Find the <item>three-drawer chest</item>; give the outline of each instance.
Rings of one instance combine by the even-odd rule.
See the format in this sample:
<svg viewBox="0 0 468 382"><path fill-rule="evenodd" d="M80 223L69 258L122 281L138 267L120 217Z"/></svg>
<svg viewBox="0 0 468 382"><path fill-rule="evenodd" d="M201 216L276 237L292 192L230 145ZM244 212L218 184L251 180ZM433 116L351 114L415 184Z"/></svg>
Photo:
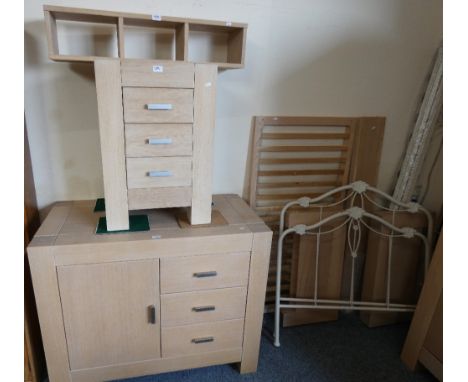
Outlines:
<svg viewBox="0 0 468 382"><path fill-rule="evenodd" d="M107 229L113 231L129 229L128 211L156 208L189 207L188 218L192 225L211 223L212 181L212 146L215 121L215 108L217 65L135 59L108 59L102 58L94 61L106 209Z"/></svg>
<svg viewBox="0 0 468 382"><path fill-rule="evenodd" d="M214 224L196 227L178 223L177 215L180 209L161 209L148 211L150 231L96 235L96 222L104 213L93 211L95 201L58 202L47 217L28 248L28 252L50 382L79 381L102 381L226 363L239 363L240 373L253 372L257 368L272 232L237 195L213 195L213 208L224 218Z"/></svg>

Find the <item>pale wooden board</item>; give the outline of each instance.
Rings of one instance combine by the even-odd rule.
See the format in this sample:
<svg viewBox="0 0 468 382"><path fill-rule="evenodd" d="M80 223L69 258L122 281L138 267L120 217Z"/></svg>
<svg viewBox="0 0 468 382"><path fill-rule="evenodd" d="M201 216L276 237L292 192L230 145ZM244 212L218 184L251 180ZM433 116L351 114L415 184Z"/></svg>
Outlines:
<svg viewBox="0 0 468 382"><path fill-rule="evenodd" d="M160 359L156 359L122 365L114 365L106 367L80 370L72 372L73 382L99 382L125 378L169 372L179 370L196 368L222 364L227 364L240 361L242 353L242 348L237 348L206 353L201 353L184 356Z"/></svg>
<svg viewBox="0 0 468 382"><path fill-rule="evenodd" d="M233 319L244 318L245 310L247 287L235 287L233 288L226 288L189 292L165 294L161 295L161 323L162 327L171 326L188 325L192 324ZM199 307L209 307L213 310L199 311L193 309Z"/></svg>
<svg viewBox="0 0 468 382"><path fill-rule="evenodd" d="M344 227L332 233L321 236L320 241L319 254L317 254L317 239L315 235L304 235L295 237L295 244L292 257L293 264L291 278L292 287L290 292L293 297L304 298L313 298L315 289L316 257L319 256L318 266L317 297L323 299L340 299L346 236L346 228ZM335 320L338 318L338 312L333 310L327 311L304 309L292 310L288 309L283 314L283 327ZM327 208L321 213L317 208L305 209L288 213L286 223L287 228L300 224L311 225L342 210L342 208L337 207L333 208ZM339 226L344 221L338 220L333 223L322 227L322 231L327 231Z"/></svg>
<svg viewBox="0 0 468 382"><path fill-rule="evenodd" d="M165 208L185 206L190 206L192 198L192 186L187 187L175 187L153 188L148 188L128 189L128 198L129 210L136 210L160 208Z"/></svg>
<svg viewBox="0 0 468 382"><path fill-rule="evenodd" d="M125 157L125 140L124 135L121 80L119 60L103 59L105 60L96 60L94 66L98 108L100 138L106 206L107 229L111 231L120 230L127 230L129 226Z"/></svg>
<svg viewBox="0 0 468 382"><path fill-rule="evenodd" d="M141 88L123 87L124 119L126 123L192 123L194 118L193 105L194 98L192 89L149 88ZM172 104L172 110L147 110L147 104Z"/></svg>
<svg viewBox="0 0 468 382"><path fill-rule="evenodd" d="M212 187L213 138L215 123L215 112L217 69L215 65L205 64L196 64L195 69L194 110L193 139L192 201L191 205L190 218L191 224L209 224L211 219Z"/></svg>
<svg viewBox="0 0 468 382"><path fill-rule="evenodd" d="M252 224L248 226L254 234L252 246L252 251L250 259L249 287L246 307L243 346L244 348L242 359L239 368L241 373L246 373L255 372L257 368L260 344L260 340L265 301L265 293L268 276L268 266L269 262L272 232L263 224Z"/></svg>
<svg viewBox="0 0 468 382"><path fill-rule="evenodd" d="M391 289L390 298L393 303L416 304L419 287L417 282L422 269L424 248L422 242L419 238L409 239L396 237L393 241L391 272ZM386 295L388 256L388 239L369 230L368 235L366 259L363 275L361 293L362 300L369 301L384 302ZM405 313L391 312L369 312L361 311L360 316L364 323L370 327L374 327L411 319L411 316ZM395 213L394 225L398 227L411 227L421 231L427 228L427 218L421 213L413 214L405 212ZM392 224L392 212L379 211L375 213ZM390 234L389 230L379 224L371 223L375 231Z"/></svg>
<svg viewBox="0 0 468 382"><path fill-rule="evenodd" d="M56 273L56 269L51 247L34 247L28 246L28 257L30 266L37 309L47 365L49 381L71 381L68 360L68 352L62 315L60 296Z"/></svg>
<svg viewBox="0 0 468 382"><path fill-rule="evenodd" d="M413 371L416 366L434 317L438 307L440 296L442 295L443 283L443 234L441 233L436 246L424 283L403 348L401 355L402 361Z"/></svg>
<svg viewBox="0 0 468 382"><path fill-rule="evenodd" d="M121 71L122 69L122 85L132 87L147 87L170 88L194 88L194 64L174 62L158 60L126 59L122 61ZM160 66L163 72L153 72L153 66Z"/></svg>
<svg viewBox="0 0 468 382"><path fill-rule="evenodd" d="M160 327L159 288L159 260L147 260L145 261L119 262L104 264L62 266L57 269L71 370L76 370L139 361L160 357L159 336ZM154 325L148 321L148 308L151 304L155 306L158 316Z"/></svg>
<svg viewBox="0 0 468 382"><path fill-rule="evenodd" d="M211 214L211 223L207 224L204 224L193 226L190 223L187 211L182 211L177 215L177 219L178 223L181 228L189 228L196 227L194 228L219 226L228 224L226 220L220 212L216 209L212 209Z"/></svg>
<svg viewBox="0 0 468 382"><path fill-rule="evenodd" d="M125 124L125 135L126 157L172 156L192 156L192 124ZM149 139L170 139L172 143L162 144L149 144Z"/></svg>

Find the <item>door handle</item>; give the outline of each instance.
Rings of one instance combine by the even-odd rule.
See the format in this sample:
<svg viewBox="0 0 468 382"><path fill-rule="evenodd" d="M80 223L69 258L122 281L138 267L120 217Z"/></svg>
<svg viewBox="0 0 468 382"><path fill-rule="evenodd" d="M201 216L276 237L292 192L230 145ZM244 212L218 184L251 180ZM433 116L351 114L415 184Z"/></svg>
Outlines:
<svg viewBox="0 0 468 382"><path fill-rule="evenodd" d="M151 104L146 104L147 111L148 110L172 110L172 104L156 103L149 103Z"/></svg>
<svg viewBox="0 0 468 382"><path fill-rule="evenodd" d="M149 323L152 324L156 324L156 309L155 305L150 305L148 308Z"/></svg>
<svg viewBox="0 0 468 382"><path fill-rule="evenodd" d="M170 171L165 170L161 171L150 171L146 174L150 177L168 177L172 176L172 172Z"/></svg>
<svg viewBox="0 0 468 382"><path fill-rule="evenodd" d="M170 138L149 138L148 140L148 144L153 145L170 144L172 143L172 139Z"/></svg>
<svg viewBox="0 0 468 382"><path fill-rule="evenodd" d="M213 277L217 275L217 272L215 271L209 271L205 272L199 272L193 273L193 277L200 278L209 277Z"/></svg>
<svg viewBox="0 0 468 382"><path fill-rule="evenodd" d="M190 341L193 343L198 344L203 343L212 342L214 341L214 337L204 337L202 338L195 338Z"/></svg>
<svg viewBox="0 0 468 382"><path fill-rule="evenodd" d="M193 307L192 310L196 312L215 311L215 306L200 306L198 307Z"/></svg>

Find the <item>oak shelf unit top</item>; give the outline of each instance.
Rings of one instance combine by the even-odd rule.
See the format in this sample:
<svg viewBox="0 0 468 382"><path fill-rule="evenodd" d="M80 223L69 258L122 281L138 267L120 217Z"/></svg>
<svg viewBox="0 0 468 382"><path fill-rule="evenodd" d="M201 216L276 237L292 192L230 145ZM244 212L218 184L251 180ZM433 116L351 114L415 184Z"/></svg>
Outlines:
<svg viewBox="0 0 468 382"><path fill-rule="evenodd" d="M243 68L245 52L247 24L228 21L223 21L192 19L157 15L128 13L44 5L44 13L48 43L49 55L50 60L62 62L93 62L99 58L136 58L125 56L125 33L134 28L153 33L163 30L167 35L172 33L175 50L172 61L183 61L199 63L216 63L220 69L228 69ZM61 52L59 48L59 31L56 22L77 22L86 25L90 23L105 27L114 26L116 31L117 55L71 54ZM189 41L196 38L204 39L207 45L206 52L212 52L215 48L219 48L222 52L213 57L208 53L206 57L200 57L192 58L194 51L190 50ZM140 57L138 58L167 60L167 58L155 57ZM96 33L92 29L91 34Z"/></svg>

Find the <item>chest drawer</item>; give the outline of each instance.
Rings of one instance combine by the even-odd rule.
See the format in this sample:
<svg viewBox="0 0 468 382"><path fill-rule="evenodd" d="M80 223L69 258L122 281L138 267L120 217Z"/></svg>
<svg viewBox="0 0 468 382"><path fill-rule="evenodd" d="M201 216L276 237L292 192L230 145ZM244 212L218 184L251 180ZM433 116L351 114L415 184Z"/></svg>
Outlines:
<svg viewBox="0 0 468 382"><path fill-rule="evenodd" d="M122 85L136 87L156 87L179 88L194 88L194 75L195 69L193 63L169 62L149 60L127 60L122 61L121 67Z"/></svg>
<svg viewBox="0 0 468 382"><path fill-rule="evenodd" d="M185 326L162 328L162 357L168 357L179 356L231 349L242 348L243 332L244 319L238 319L236 320L231 320Z"/></svg>
<svg viewBox="0 0 468 382"><path fill-rule="evenodd" d="M223 320L243 318L245 313L246 295L246 287L238 287L234 288L225 288L212 290L180 293L165 294L161 296L161 322L162 326L173 326Z"/></svg>
<svg viewBox="0 0 468 382"><path fill-rule="evenodd" d="M192 124L125 124L125 137L126 157L133 157L168 156L188 156L192 155Z"/></svg>
<svg viewBox="0 0 468 382"><path fill-rule="evenodd" d="M127 123L193 123L193 89L148 88L135 88L123 87L124 121Z"/></svg>
<svg viewBox="0 0 468 382"><path fill-rule="evenodd" d="M156 157L154 158L127 158L127 185L129 189L142 188L162 187L191 186L191 157Z"/></svg>
<svg viewBox="0 0 468 382"><path fill-rule="evenodd" d="M208 289L223 288L247 285L249 270L250 252L237 253L206 255L182 257L166 258L161 259L161 293L169 293Z"/></svg>

